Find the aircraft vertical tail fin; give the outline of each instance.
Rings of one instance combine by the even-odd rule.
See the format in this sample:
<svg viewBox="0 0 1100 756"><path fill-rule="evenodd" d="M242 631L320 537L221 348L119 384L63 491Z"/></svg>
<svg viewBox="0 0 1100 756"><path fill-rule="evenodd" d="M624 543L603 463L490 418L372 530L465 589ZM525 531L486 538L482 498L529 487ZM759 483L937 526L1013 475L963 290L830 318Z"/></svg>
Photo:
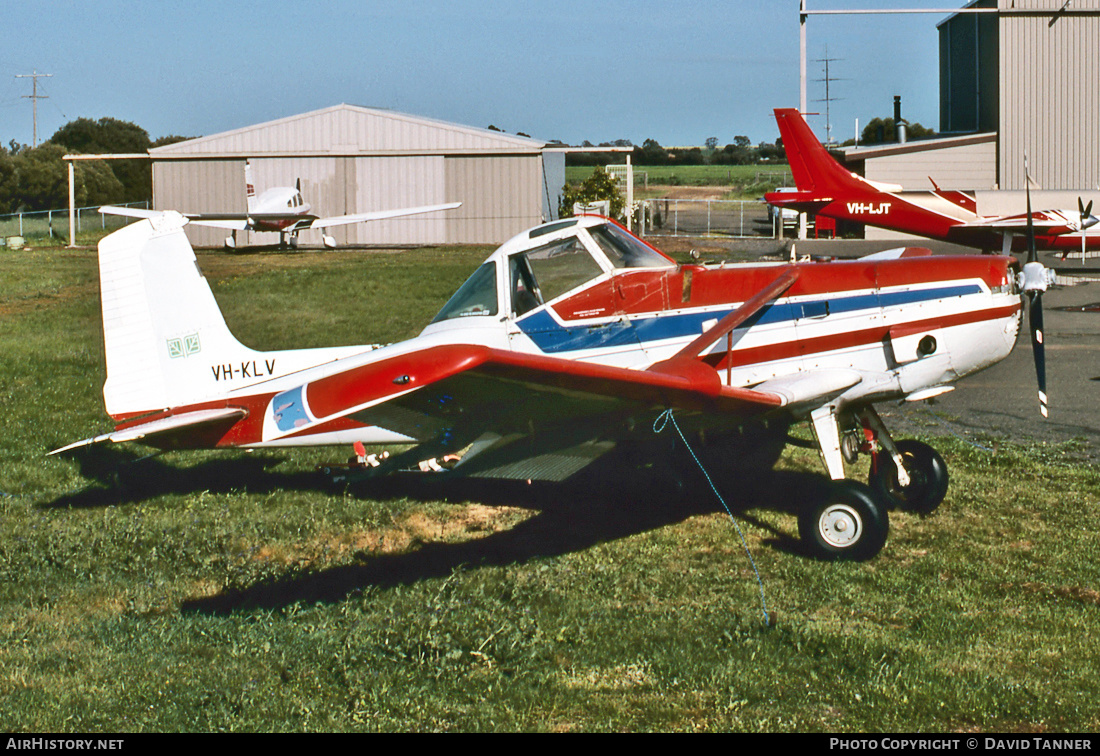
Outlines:
<svg viewBox="0 0 1100 756"><path fill-rule="evenodd" d="M257 201L254 180L250 161L246 160L245 165L246 202L248 212L251 213L255 212L255 206Z"/></svg>
<svg viewBox="0 0 1100 756"><path fill-rule="evenodd" d="M194 253L182 230L187 221L182 215L169 211L159 217L132 224L104 238L99 245L99 257L107 378L103 391L107 413L117 418L208 398L199 374L210 371L210 356L244 349L229 331L208 284L198 268Z"/></svg>
<svg viewBox="0 0 1100 756"><path fill-rule="evenodd" d="M252 391L254 385L368 349L363 347L341 347L261 352L243 346L229 329L183 230L188 220L173 210L156 217L134 223L104 238L98 245L107 379L103 389L107 413L117 420L165 409L222 399L240 391Z"/></svg>
<svg viewBox="0 0 1100 756"><path fill-rule="evenodd" d="M796 187L801 192L832 193L839 189L862 186L860 181L834 159L817 139L799 111L795 109L776 109L774 112Z"/></svg>

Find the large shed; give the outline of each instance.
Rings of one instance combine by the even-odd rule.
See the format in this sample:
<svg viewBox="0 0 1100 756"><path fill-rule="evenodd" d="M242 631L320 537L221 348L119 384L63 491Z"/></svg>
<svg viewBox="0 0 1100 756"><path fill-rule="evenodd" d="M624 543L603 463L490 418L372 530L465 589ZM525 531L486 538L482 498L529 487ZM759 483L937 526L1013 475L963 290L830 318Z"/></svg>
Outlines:
<svg viewBox="0 0 1100 756"><path fill-rule="evenodd" d="M270 187L301 185L301 193L315 215L331 216L460 201L459 209L338 227L328 230L340 245L391 245L500 242L530 226L557 218L560 194L565 181L564 154L540 140L383 110L343 104L324 109L152 149L154 209L193 212L246 212L245 161L250 161L257 195ZM228 232L189 224L187 233L195 246L221 246ZM276 233L238 233L239 244L269 244L278 241ZM320 232L302 232L303 244L321 244Z"/></svg>

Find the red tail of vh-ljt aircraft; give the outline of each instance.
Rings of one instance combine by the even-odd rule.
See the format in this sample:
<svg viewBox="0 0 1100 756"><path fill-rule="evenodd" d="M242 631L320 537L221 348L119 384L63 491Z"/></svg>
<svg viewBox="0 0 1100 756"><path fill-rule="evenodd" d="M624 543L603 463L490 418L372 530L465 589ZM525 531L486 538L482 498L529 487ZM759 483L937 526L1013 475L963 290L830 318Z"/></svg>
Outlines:
<svg viewBox="0 0 1100 756"><path fill-rule="evenodd" d="M819 142L797 109L776 109L775 114L797 191L773 192L765 195L765 200L773 206L879 227L986 250L1022 250L1026 248L1028 213L1006 216L983 216L978 214L976 196L969 192L942 190L932 181L933 191L905 192L901 186L884 184L866 179L841 166ZM1031 214L1037 249L1067 251L1100 250L1100 234L1088 234L1087 229L1100 222L1091 212L1093 202L1078 198L1078 210L1039 210Z"/></svg>

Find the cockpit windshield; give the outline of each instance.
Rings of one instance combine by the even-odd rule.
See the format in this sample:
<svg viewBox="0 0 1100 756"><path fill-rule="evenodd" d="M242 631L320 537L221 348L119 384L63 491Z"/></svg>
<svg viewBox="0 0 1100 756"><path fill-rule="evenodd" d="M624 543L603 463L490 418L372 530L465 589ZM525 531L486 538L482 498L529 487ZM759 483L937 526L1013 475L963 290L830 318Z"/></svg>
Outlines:
<svg viewBox="0 0 1100 756"><path fill-rule="evenodd" d="M498 302L496 280L496 263L491 261L480 266L452 297L432 321L436 323L451 319L473 316L489 316L496 315L498 311Z"/></svg>
<svg viewBox="0 0 1100 756"><path fill-rule="evenodd" d="M587 229L589 233L614 266L618 268L668 267L675 264L614 224L609 223Z"/></svg>

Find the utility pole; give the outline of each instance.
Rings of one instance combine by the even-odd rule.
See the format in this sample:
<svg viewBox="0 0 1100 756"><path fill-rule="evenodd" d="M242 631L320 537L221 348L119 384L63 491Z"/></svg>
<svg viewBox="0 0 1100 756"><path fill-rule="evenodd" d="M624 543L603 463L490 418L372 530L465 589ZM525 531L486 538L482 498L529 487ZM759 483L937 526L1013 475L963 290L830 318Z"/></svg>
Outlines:
<svg viewBox="0 0 1100 756"><path fill-rule="evenodd" d="M44 99L49 97L45 95L39 95L37 89L38 78L43 77L52 77L52 74L41 74L36 71L29 75L15 75L15 78L33 78L32 95L21 97L32 99L33 103L33 147L37 147L38 138L37 137L37 127L38 123L37 114L37 103L38 99Z"/></svg>

